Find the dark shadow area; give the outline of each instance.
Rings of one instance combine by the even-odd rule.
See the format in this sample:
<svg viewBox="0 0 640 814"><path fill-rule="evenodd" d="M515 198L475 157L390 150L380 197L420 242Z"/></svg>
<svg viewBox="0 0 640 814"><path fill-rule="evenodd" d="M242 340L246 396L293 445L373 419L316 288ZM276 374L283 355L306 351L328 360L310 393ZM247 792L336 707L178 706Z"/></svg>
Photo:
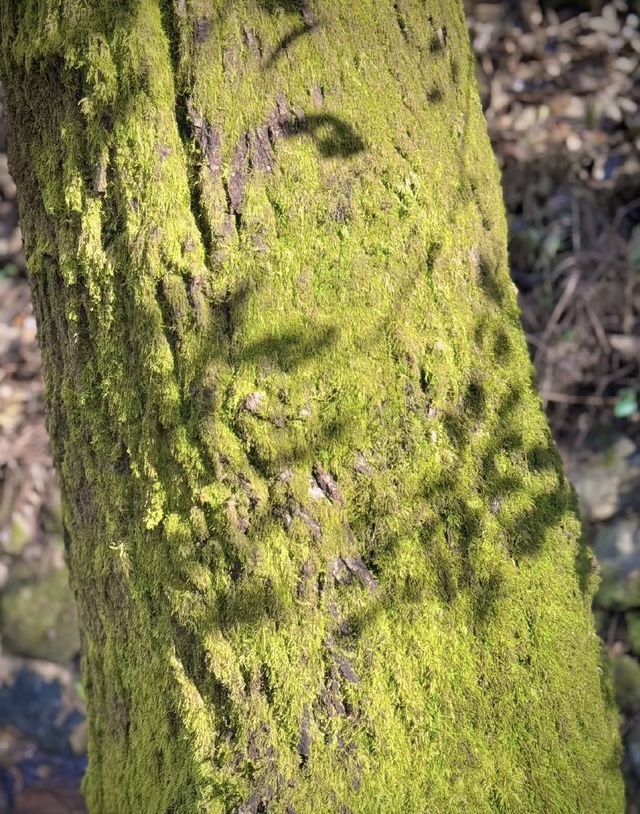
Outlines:
<svg viewBox="0 0 640 814"><path fill-rule="evenodd" d="M307 0L258 0L258 5L265 11L272 14L277 13L281 11L293 14L298 13L302 14L304 9L309 5Z"/></svg>
<svg viewBox="0 0 640 814"><path fill-rule="evenodd" d="M233 357L243 362L255 362L263 359L273 364L284 372L291 372L306 361L316 356L320 356L328 348L335 344L338 334L335 326L316 326L312 329L289 330L281 334L271 334L258 341L253 343L246 347L238 354Z"/></svg>
<svg viewBox="0 0 640 814"><path fill-rule="evenodd" d="M299 39L306 34L310 34L317 30L319 26L319 22L317 16L311 9L306 0L301 0L299 6L303 21L303 25L296 27L283 37L276 47L266 63L266 68L271 68L286 51Z"/></svg>
<svg viewBox="0 0 640 814"><path fill-rule="evenodd" d="M433 104L441 103L444 99L444 94L441 88L437 85L433 85L427 92L427 101Z"/></svg>
<svg viewBox="0 0 640 814"><path fill-rule="evenodd" d="M365 144L353 127L338 117L330 114L309 114L305 113L304 118L297 119L293 122L281 126L286 137L307 136L313 139L321 155L328 158L348 158L365 150Z"/></svg>
<svg viewBox="0 0 640 814"><path fill-rule="evenodd" d="M300 26L295 28L284 37L283 37L267 60L266 64L266 68L271 68L296 41L313 30L308 28L305 26Z"/></svg>
<svg viewBox="0 0 640 814"><path fill-rule="evenodd" d="M312 8L309 0L257 0L258 7L263 11L271 15L282 14L301 16L301 23L284 35L264 64L266 69L272 68L275 64L294 43L306 34L313 33L319 26L318 17ZM255 56L259 56L257 49Z"/></svg>
<svg viewBox="0 0 640 814"><path fill-rule="evenodd" d="M459 461L439 478L426 484L422 496L426 505L438 507L439 521L425 525L422 532L425 553L434 568L440 599L448 605L463 591L471 591L475 597L473 623L479 636L501 594L501 578L498 572L480 581L474 563L474 548L483 535L483 513L462 495L458 484L468 478L463 471L470 458L479 458L477 483L474 495L481 495L485 505L499 520L502 503L520 493L525 500L531 488L526 475L553 473L556 486L550 491L537 496L532 506L506 521L503 529L509 556L516 560L536 556L551 529L557 526L565 512L575 506L572 490L563 475L561 463L550 434L545 444L527 446L527 429L517 416L524 399L530 399L525 386L513 385L497 405L491 401L481 380L472 378L458 406L450 410L441 420ZM312 331L321 341L309 341L307 332L270 337L241 351L237 358L243 361L265 361L284 371L295 370L296 360L308 360L336 342L335 328L329 327ZM224 602L224 616L230 624L258 624L263 614L270 617L281 615L273 596L245 597L237 585ZM481 318L475 336L483 338L484 358L489 365L493 354L496 365L510 359L510 341L505 330L488 331ZM377 580L392 565L399 542L391 537L364 552L366 566ZM429 587L410 575L404 585L398 583L389 599L396 611L403 604L414 605ZM295 449L283 447L283 456L274 465L285 467L313 457L315 453L307 444ZM586 557L584 549L580 549L576 561L578 583L583 591L587 588ZM429 378L420 368L413 391L421 393L426 404L429 400ZM347 429L326 426L314 439L314 447L321 448L328 438ZM270 479L273 463L266 470L254 451L249 451L249 459L258 471ZM512 474L505 476L496 462L499 456L511 457L514 462ZM293 520L300 508L284 505L278 510ZM308 517L305 521L312 532L315 524L312 507L301 507ZM368 614L392 609L376 600ZM367 529L359 528L353 531L358 539L369 536ZM384 327L380 325L373 328L372 339ZM410 290L401 286L402 296L410 296ZM364 624L364 620L353 620L355 628ZM479 435L489 439L478 446ZM242 438L242 424L236 430ZM261 420L272 420L258 414Z"/></svg>

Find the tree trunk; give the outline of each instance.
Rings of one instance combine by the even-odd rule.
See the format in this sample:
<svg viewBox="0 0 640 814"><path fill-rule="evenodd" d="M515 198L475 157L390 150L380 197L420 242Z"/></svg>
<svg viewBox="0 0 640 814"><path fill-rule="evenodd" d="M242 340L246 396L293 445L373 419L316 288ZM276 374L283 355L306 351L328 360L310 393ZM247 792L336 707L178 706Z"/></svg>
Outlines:
<svg viewBox="0 0 640 814"><path fill-rule="evenodd" d="M1 67L8 94L11 163L20 188L22 222L43 353L50 435L63 490L69 565L83 632L83 671L89 710L91 755L84 789L92 814L379 814L622 812L616 712L589 610L596 577L581 542L576 508L536 396L507 263L505 220L498 175L480 108L463 14L458 0L236 0L0 0Z"/></svg>

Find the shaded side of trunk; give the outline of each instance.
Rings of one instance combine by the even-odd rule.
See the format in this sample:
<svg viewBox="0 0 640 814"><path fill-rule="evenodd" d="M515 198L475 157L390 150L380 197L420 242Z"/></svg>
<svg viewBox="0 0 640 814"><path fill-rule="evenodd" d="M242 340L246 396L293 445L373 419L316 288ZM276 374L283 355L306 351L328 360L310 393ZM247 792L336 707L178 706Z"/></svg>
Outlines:
<svg viewBox="0 0 640 814"><path fill-rule="evenodd" d="M51 439L63 489L69 565L82 623L84 678L89 701L90 763L85 789L92 814L294 814L461 812L622 812L616 717L589 613L594 580L580 541L575 505L531 384L531 371L507 266L505 224L499 182L478 99L462 9L450 0L315 0L139 0L112 4L71 0L0 0L1 71L8 90L11 163L20 187L24 235L43 351Z"/></svg>

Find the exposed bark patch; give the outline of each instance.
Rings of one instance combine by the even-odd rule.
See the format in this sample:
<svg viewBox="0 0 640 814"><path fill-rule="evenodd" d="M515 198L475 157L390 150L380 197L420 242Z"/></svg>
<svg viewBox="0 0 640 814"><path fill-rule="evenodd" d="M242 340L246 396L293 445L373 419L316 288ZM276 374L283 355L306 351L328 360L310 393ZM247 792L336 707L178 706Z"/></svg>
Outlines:
<svg viewBox="0 0 640 814"><path fill-rule="evenodd" d="M315 479L312 477L309 481L309 496L315 500L324 500L328 499L326 494L320 487Z"/></svg>
<svg viewBox="0 0 640 814"><path fill-rule="evenodd" d="M278 92L276 96L276 106L268 121L269 136L274 147L277 140L285 135L285 128L288 128L293 122L294 118L287 100L282 92Z"/></svg>
<svg viewBox="0 0 640 814"><path fill-rule="evenodd" d="M270 729L264 721L257 730L251 730L248 737L247 753L250 758L255 761L262 760L268 765L273 766L275 762L276 754L275 750L270 741Z"/></svg>
<svg viewBox="0 0 640 814"><path fill-rule="evenodd" d="M280 517L287 531L291 528L294 518L300 519L308 528L312 537L316 541L322 540L322 529L318 522L303 505L295 500L292 493L290 491L286 499L285 504L276 509L276 515ZM287 471L285 471L284 476L287 477ZM284 479L281 474L282 481ZM309 568L312 566L304 566Z"/></svg>
<svg viewBox="0 0 640 814"><path fill-rule="evenodd" d="M209 122L195 108L191 100L187 101L187 113L195 134L197 142L206 160L208 168L212 178L216 180L220 177L222 161L221 150L221 138L219 133L215 127Z"/></svg>
<svg viewBox="0 0 640 814"><path fill-rule="evenodd" d="M340 684L337 671L333 666L328 670L328 674L325 680L325 686L316 703L316 710L323 713L331 719L337 715L346 717L347 711L340 694Z"/></svg>
<svg viewBox="0 0 640 814"><path fill-rule="evenodd" d="M332 474L326 471L320 464L316 464L312 471L313 477L319 488L324 494L328 498L333 502L344 506L344 501L335 479Z"/></svg>
<svg viewBox="0 0 640 814"><path fill-rule="evenodd" d="M365 587L374 592L377 590L378 586L377 582L359 555L349 557L340 557L333 560L331 564L331 572L335 582L339 585L349 585L353 583L355 578Z"/></svg>
<svg viewBox="0 0 640 814"><path fill-rule="evenodd" d="M270 785L266 782L260 782L258 786L246 801L241 804L238 808L234 810L234 814L264 814L269 811L271 803L276 802L287 782L283 774L279 773L273 779L273 768L274 762L272 758L269 762L271 766L271 774L267 776L274 785Z"/></svg>
<svg viewBox="0 0 640 814"><path fill-rule="evenodd" d="M291 512L286 509L280 509L282 510L276 511L276 515L280 517L284 526L287 531L289 531L292 525L293 521L293 516Z"/></svg>
<svg viewBox="0 0 640 814"><path fill-rule="evenodd" d="M235 814L261 814L268 810L267 805L273 799L273 794L270 790L264 789L258 789L252 793L250 797L245 801L235 810Z"/></svg>
<svg viewBox="0 0 640 814"><path fill-rule="evenodd" d="M308 0L301 0L301 9L303 21L305 28L309 31L311 31L318 27L319 21L317 14L313 10Z"/></svg>
<svg viewBox="0 0 640 814"><path fill-rule="evenodd" d="M245 400L243 405L244 409L254 415L260 414L260 408L262 404L263 400L263 395L259 392L254 392L248 396Z"/></svg>
<svg viewBox="0 0 640 814"><path fill-rule="evenodd" d="M251 167L257 171L267 173L272 171L274 162L274 155L269 133L269 126L260 126L249 134L249 150Z"/></svg>
<svg viewBox="0 0 640 814"><path fill-rule="evenodd" d="M324 90L322 86L316 83L311 89L310 93L311 99L315 107L320 108L324 103Z"/></svg>
<svg viewBox="0 0 640 814"><path fill-rule="evenodd" d="M241 214L244 193L247 179L248 137L246 133L240 139L236 147L231 164L231 172L227 184L227 193L230 211L237 216Z"/></svg>
<svg viewBox="0 0 640 814"><path fill-rule="evenodd" d="M96 165L94 175L94 192L100 195L104 195L107 190L107 167L108 161L106 156L102 154Z"/></svg>
<svg viewBox="0 0 640 814"><path fill-rule="evenodd" d="M236 216L236 227L241 228L241 217L244 195L249 174L253 170L267 173L272 171L275 159L274 148L277 140L288 133L295 120L285 96L280 91L276 97L276 107L266 123L241 136L234 153L231 164L231 173L226 185L226 190L229 214ZM219 165L220 145L218 140L215 153Z"/></svg>
<svg viewBox="0 0 640 814"><path fill-rule="evenodd" d="M373 470L371 466L362 452L357 452L354 467L355 472L362 475L369 476L373 474Z"/></svg>
<svg viewBox="0 0 640 814"><path fill-rule="evenodd" d="M239 50L235 47L224 48L222 59L224 72L233 75L237 70L239 66Z"/></svg>
<svg viewBox="0 0 640 814"><path fill-rule="evenodd" d="M233 525L242 533L246 535L248 533L250 525L248 518L240 513L236 501L232 499L230 499L227 504Z"/></svg>
<svg viewBox="0 0 640 814"><path fill-rule="evenodd" d="M317 520L300 504L293 508L293 515L301 520L309 529L314 540L319 541L322 537L322 530Z"/></svg>
<svg viewBox="0 0 640 814"><path fill-rule="evenodd" d="M310 590L310 586L314 585L314 578L316 571L313 560L309 559L305 561L305 562L301 570L297 591L298 598L302 600L309 598Z"/></svg>
<svg viewBox="0 0 640 814"><path fill-rule="evenodd" d="M302 109L292 110L284 94L280 91L276 96L276 106L265 123L243 135L239 141L233 156L230 176L226 188L229 215L236 215L236 223L239 227L245 190L249 175L251 171L272 173L275 162L275 146L281 138L307 134L313 138L322 154L328 156L348 156L363 149L364 145L352 128L334 116L326 115L307 116ZM200 117L194 119L198 127L198 139L202 149L212 155L211 163L215 166L216 175L220 174L220 140L217 132ZM312 91L319 106L324 102L323 89L316 85Z"/></svg>
<svg viewBox="0 0 640 814"><path fill-rule="evenodd" d="M406 22L404 16L401 11L399 7L399 3L395 2L393 5L394 12L396 17L396 21L404 39L408 42L408 31Z"/></svg>
<svg viewBox="0 0 640 814"><path fill-rule="evenodd" d="M331 636L325 639L325 645L332 657L342 677L348 682L358 684L360 681L353 667L347 657L337 649Z"/></svg>
<svg viewBox="0 0 640 814"><path fill-rule="evenodd" d="M328 606L329 613L336 623L336 631L340 636L345 637L352 635L353 629L351 624L348 619L341 618L340 611L335 603L331 602Z"/></svg>
<svg viewBox="0 0 640 814"><path fill-rule="evenodd" d="M243 24L243 31L247 45L252 54L257 60L261 60L262 53L260 39L247 24Z"/></svg>
<svg viewBox="0 0 640 814"><path fill-rule="evenodd" d="M172 149L163 145L159 144L156 149L157 149L158 156L161 162L164 162L172 153Z"/></svg>
<svg viewBox="0 0 640 814"><path fill-rule="evenodd" d="M352 683L359 683L359 679L348 659L342 654L336 651L333 655L338 665L340 672L344 679Z"/></svg>
<svg viewBox="0 0 640 814"><path fill-rule="evenodd" d="M300 729L300 733L298 745L298 750L301 760L301 765L305 765L309 760L311 753L311 745L312 743L310 727L310 711L309 707L306 703L304 706Z"/></svg>
<svg viewBox="0 0 640 814"><path fill-rule="evenodd" d="M212 23L210 19L206 18L201 18L196 20L194 26L194 36L195 42L199 44L207 40L210 34L212 27Z"/></svg>
<svg viewBox="0 0 640 814"><path fill-rule="evenodd" d="M237 478L240 488L247 498L249 508L252 512L256 510L260 502L258 494L249 480L244 473L239 473Z"/></svg>
<svg viewBox="0 0 640 814"><path fill-rule="evenodd" d="M196 320L199 325L204 325L206 321L206 303L204 295L206 281L202 275L195 275L190 281L187 290L187 294L189 302L196 316Z"/></svg>
<svg viewBox="0 0 640 814"><path fill-rule="evenodd" d="M447 46L448 42L448 33L446 27L438 27L433 34L430 40L429 49L432 54L437 55L443 53Z"/></svg>

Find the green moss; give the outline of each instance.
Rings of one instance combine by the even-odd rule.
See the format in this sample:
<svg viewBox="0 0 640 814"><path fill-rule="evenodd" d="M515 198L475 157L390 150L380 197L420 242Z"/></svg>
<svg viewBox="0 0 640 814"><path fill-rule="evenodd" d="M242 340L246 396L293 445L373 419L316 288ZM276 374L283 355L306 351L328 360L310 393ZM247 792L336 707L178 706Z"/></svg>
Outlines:
<svg viewBox="0 0 640 814"><path fill-rule="evenodd" d="M595 586L580 542L573 492L565 479L536 395L506 258L506 227L498 177L478 99L464 18L458 5L415 1L305 4L262 1L118 4L80 10L77 0L0 3L0 42L11 111L12 165L21 187L23 225L43 348L52 441L63 487L71 573L85 635L84 670L90 721L87 797L91 812L350 812L620 812L622 807L615 714L589 612Z"/></svg>

